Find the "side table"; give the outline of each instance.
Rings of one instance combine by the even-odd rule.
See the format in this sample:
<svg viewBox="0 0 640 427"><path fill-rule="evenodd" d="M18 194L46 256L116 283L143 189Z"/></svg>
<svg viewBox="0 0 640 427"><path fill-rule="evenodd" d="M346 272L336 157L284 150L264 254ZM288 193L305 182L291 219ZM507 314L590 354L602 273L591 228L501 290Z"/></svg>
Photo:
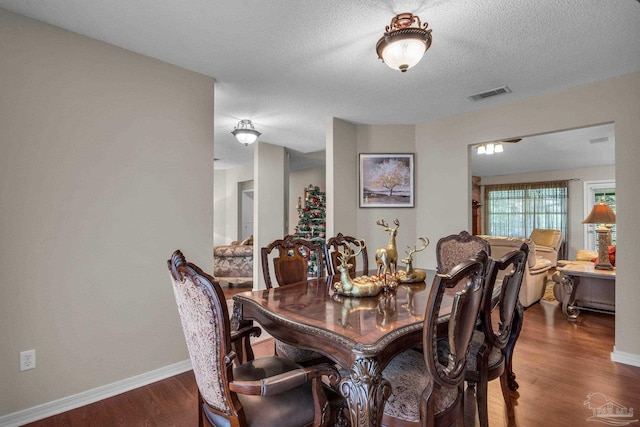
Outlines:
<svg viewBox="0 0 640 427"><path fill-rule="evenodd" d="M603 270L595 269L593 265L575 264L569 264L557 270L551 278L560 288L562 311L570 321L575 321L582 310L602 312L611 314L615 313L615 284L616 270Z"/></svg>

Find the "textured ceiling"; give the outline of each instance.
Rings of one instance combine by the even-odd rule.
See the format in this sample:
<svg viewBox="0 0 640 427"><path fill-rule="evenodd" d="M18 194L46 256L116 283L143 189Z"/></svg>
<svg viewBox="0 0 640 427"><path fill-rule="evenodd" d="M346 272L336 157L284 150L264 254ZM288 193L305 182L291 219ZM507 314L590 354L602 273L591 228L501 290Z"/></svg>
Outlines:
<svg viewBox="0 0 640 427"><path fill-rule="evenodd" d="M489 0L374 1L356 0L305 1L207 0L0 0L0 7L215 78L215 146L216 168L227 168L250 161L252 150L237 143L230 132L240 119L250 118L262 134L261 140L305 153L324 150L326 121L333 116L358 124L412 124L506 103L595 81L640 71L640 2L633 0L541 0L537 1ZM422 62L406 73L391 70L376 57L375 44L394 15L403 12L414 12L433 29L433 43ZM466 96L507 84L513 93L474 102Z"/></svg>

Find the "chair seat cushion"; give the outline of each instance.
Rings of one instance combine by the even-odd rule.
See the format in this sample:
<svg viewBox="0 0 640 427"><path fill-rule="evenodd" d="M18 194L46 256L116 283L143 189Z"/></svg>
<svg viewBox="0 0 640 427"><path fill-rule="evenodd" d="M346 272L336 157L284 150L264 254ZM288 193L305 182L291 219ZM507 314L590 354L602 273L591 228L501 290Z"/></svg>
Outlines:
<svg viewBox="0 0 640 427"><path fill-rule="evenodd" d="M469 353L467 360L466 371L477 371L477 355L484 340L484 333L478 330L474 331L470 345ZM502 363L503 358L501 350L495 347L493 347L489 355L488 368L490 369Z"/></svg>
<svg viewBox="0 0 640 427"><path fill-rule="evenodd" d="M392 392L384 408L384 414L395 418L412 422L420 421L420 398L429 381L430 376L427 370L423 354L414 350L408 350L395 357L383 371L382 376L388 380L392 387ZM436 398L435 409L436 415L451 407L455 403L458 393L458 388L442 389Z"/></svg>
<svg viewBox="0 0 640 427"><path fill-rule="evenodd" d="M300 386L278 394L266 396L254 396L238 394L237 395L245 411L248 427L300 426L311 425L314 418L314 405L310 381ZM269 356L256 359L234 368L234 380L257 380L300 368L297 364L285 358L274 356ZM207 417L214 426L229 426L228 420L211 412L206 404L202 406Z"/></svg>

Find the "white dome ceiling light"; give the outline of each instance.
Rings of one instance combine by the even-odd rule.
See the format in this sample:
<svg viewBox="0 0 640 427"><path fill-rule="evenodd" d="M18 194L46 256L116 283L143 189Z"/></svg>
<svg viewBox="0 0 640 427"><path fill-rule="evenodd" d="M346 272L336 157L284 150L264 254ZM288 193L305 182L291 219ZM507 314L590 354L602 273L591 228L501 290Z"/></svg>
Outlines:
<svg viewBox="0 0 640 427"><path fill-rule="evenodd" d="M410 13L403 13L395 16L392 20L390 25L385 28L385 33L378 41L376 45L376 51L380 59L391 68L397 70L404 72L416 65L422 58L431 45L432 40L431 29L427 30L428 24L426 22L422 25L420 18ZM418 24L414 28L412 24Z"/></svg>

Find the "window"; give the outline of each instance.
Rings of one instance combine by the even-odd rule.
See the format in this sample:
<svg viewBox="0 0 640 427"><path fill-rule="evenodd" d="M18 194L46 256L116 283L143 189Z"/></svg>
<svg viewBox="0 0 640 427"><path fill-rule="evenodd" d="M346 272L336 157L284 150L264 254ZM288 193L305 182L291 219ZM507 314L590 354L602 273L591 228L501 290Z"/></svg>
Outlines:
<svg viewBox="0 0 640 427"><path fill-rule="evenodd" d="M485 187L486 234L497 236L516 237L528 237L534 228L559 229L567 240L567 208L568 186L567 181L554 181L552 182L493 185ZM561 252L565 251L566 245L562 245ZM566 254L559 254L559 257L566 258Z"/></svg>
<svg viewBox="0 0 640 427"><path fill-rule="evenodd" d="M592 181L584 183L584 219L588 216L594 205L600 202L600 200L604 200L605 204L609 205L615 214L616 211L616 196L615 181ZM597 237L595 231L597 224L585 224L584 244L584 248L597 251ZM612 238L612 245L616 245L616 227L614 223L611 228Z"/></svg>

